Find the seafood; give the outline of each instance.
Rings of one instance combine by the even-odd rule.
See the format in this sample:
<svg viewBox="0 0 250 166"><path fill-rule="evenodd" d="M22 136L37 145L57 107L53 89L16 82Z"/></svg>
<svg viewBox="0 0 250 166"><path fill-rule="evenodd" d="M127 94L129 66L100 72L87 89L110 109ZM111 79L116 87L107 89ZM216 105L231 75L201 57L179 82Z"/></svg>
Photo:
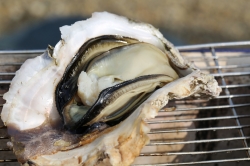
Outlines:
<svg viewBox="0 0 250 166"><path fill-rule="evenodd" d="M145 121L156 116L160 109L167 105L168 101L175 98L179 99L190 96L196 95L211 97L219 95L221 90L212 76L203 73L194 67L182 57L172 44L165 39L160 32L151 25L132 21L124 17L105 12L93 14L92 18L78 22L70 26L61 27L62 38L53 49L50 45L45 53L33 59L27 60L22 66L13 79L9 90L4 96L6 103L3 108L1 115L2 120L8 128L8 132L11 137L12 147L20 163L26 165L130 165L139 154L141 149L150 141L147 134L150 130Z"/></svg>
<svg viewBox="0 0 250 166"><path fill-rule="evenodd" d="M79 52L85 52L87 51L81 48L75 59L68 67L60 83L58 84L56 92L56 102L59 113L63 115L65 124L71 131L80 129L81 131L83 125L88 126L100 121L115 125L125 118L125 114L134 110L136 105L146 99L147 94L155 90L157 86L161 86L179 77L176 73L170 66L167 58L164 53L152 45L140 42L138 43L128 44L124 42L127 45L117 47L116 43L116 47L108 50L100 55L95 53L93 54L89 52L85 55ZM73 97L76 93L78 88L78 95L84 103L84 106L78 106L76 101L73 105ZM96 85L92 86L93 90L87 93L89 86L86 85L89 78L92 85L96 83L103 87ZM102 36L98 39L106 43L105 38L112 40L110 36ZM118 40L122 41L123 37ZM86 45L90 45L88 41ZM94 81L90 79L94 77ZM159 67L155 68L156 64ZM96 58L90 58L96 56ZM137 62L135 66L134 62ZM100 43L97 38L98 43ZM99 96L97 100L97 95Z"/></svg>

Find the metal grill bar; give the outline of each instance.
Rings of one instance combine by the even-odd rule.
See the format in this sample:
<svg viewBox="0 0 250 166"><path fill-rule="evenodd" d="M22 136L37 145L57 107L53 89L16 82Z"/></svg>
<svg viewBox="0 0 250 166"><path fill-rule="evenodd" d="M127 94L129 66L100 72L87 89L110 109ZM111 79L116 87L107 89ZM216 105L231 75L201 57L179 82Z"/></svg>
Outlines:
<svg viewBox="0 0 250 166"><path fill-rule="evenodd" d="M238 84L236 85L222 85L219 87L224 88L230 89L231 88L236 88L249 87L250 85L250 84Z"/></svg>
<svg viewBox="0 0 250 166"><path fill-rule="evenodd" d="M17 162L17 159L8 159L4 160L0 160L0 164L2 162L6 163L7 162Z"/></svg>
<svg viewBox="0 0 250 166"><path fill-rule="evenodd" d="M10 55L15 54L41 54L46 50L43 49L39 49L41 50L4 50L0 51L0 54L12 54Z"/></svg>
<svg viewBox="0 0 250 166"><path fill-rule="evenodd" d="M149 146L164 145L170 145L185 144L192 144L205 143L214 142L229 141L243 140L250 139L250 137L234 137L230 138L226 138L214 139L198 140L192 141L187 141L171 142L162 142L152 141L147 145L145 146Z"/></svg>
<svg viewBox="0 0 250 166"><path fill-rule="evenodd" d="M190 50L200 49L205 48L212 48L227 47L234 46L232 47L239 46L248 46L250 45L250 41L244 41L240 42L234 42L220 43L206 44L202 44L187 46L177 46L176 48L181 51Z"/></svg>
<svg viewBox="0 0 250 166"><path fill-rule="evenodd" d="M10 84L11 82L11 80L0 80L0 85L3 84Z"/></svg>
<svg viewBox="0 0 250 166"><path fill-rule="evenodd" d="M4 149L0 149L0 151L10 151L10 149L8 148L2 148Z"/></svg>
<svg viewBox="0 0 250 166"><path fill-rule="evenodd" d="M215 98L217 99L228 98L232 98L245 97L249 97L250 95L250 94L236 94L232 95L222 95Z"/></svg>
<svg viewBox="0 0 250 166"><path fill-rule="evenodd" d="M0 66L20 66L24 63L0 63Z"/></svg>
<svg viewBox="0 0 250 166"><path fill-rule="evenodd" d="M250 75L250 72L234 72L230 73L222 73L210 74L213 75L215 77L219 77L232 76L237 76Z"/></svg>
<svg viewBox="0 0 250 166"><path fill-rule="evenodd" d="M10 137L6 136L1 136L0 139L8 139Z"/></svg>
<svg viewBox="0 0 250 166"><path fill-rule="evenodd" d="M189 122L202 121L219 120L233 119L238 118L249 118L250 116L250 115L239 115L237 116L226 116L218 117L204 118L188 119L175 120L171 120L159 121L161 120L153 121L147 121L148 124L152 124L167 123L185 122ZM162 118L160 117L155 117L158 118Z"/></svg>
<svg viewBox="0 0 250 166"><path fill-rule="evenodd" d="M14 73L0 73L0 76L14 76L16 74Z"/></svg>
<svg viewBox="0 0 250 166"><path fill-rule="evenodd" d="M219 69L230 69L239 68L243 68L250 67L250 65L249 64L241 65L243 64L239 65L234 65L220 66L212 66L202 67L199 69L204 70Z"/></svg>
<svg viewBox="0 0 250 166"><path fill-rule="evenodd" d="M191 152L175 152L159 153L143 153L139 155L142 156L163 156L178 155L197 155L204 154L219 153L223 153L242 151L246 150L250 150L250 148L235 148L235 149L219 150L207 151Z"/></svg>
<svg viewBox="0 0 250 166"><path fill-rule="evenodd" d="M166 129L158 130L153 130L150 132L148 133L151 134L167 133L172 133L187 132L195 132L206 131L213 130L211 131L224 130L240 129L247 128L249 128L250 126L250 125L244 125L240 126L234 126L218 127L202 128L190 129L186 129L170 130Z"/></svg>
<svg viewBox="0 0 250 166"><path fill-rule="evenodd" d="M229 60L227 59L231 58L229 59L236 58L236 57L227 56L224 56L220 57L216 57L218 58L210 57L204 57L206 58L202 57L204 58L198 57L192 57L191 59L189 58L186 59L192 62L196 61L194 62L198 62L211 61L209 62L216 60ZM243 54L245 55L241 55L237 56L238 59L239 57L242 58L248 58L250 55L250 54Z"/></svg>
<svg viewBox="0 0 250 166"><path fill-rule="evenodd" d="M178 108L174 111L187 111L200 110L204 110L215 109L219 109L230 108L241 107L250 106L250 103L244 103L246 104L242 104L228 105L212 106L197 107L191 108ZM160 110L159 112L165 112L164 110Z"/></svg>
<svg viewBox="0 0 250 166"><path fill-rule="evenodd" d="M250 158L238 158L236 159L230 159L218 160L204 161L192 162L178 163L174 163L158 164L153 164L155 165L149 164L142 164L144 165L137 164L133 166L172 166L187 165L202 164L208 164L217 163L232 162L246 161L250 161Z"/></svg>

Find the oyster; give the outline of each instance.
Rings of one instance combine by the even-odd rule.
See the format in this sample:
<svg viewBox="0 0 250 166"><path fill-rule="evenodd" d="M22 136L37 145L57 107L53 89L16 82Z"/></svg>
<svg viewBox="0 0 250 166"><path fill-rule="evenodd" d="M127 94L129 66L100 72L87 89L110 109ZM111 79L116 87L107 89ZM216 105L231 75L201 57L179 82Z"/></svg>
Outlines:
<svg viewBox="0 0 250 166"><path fill-rule="evenodd" d="M172 81L178 77L177 73L169 65L168 60L165 54L155 46L141 42L131 44L127 43L123 40L124 38L119 37L119 41L123 41L124 46L119 46L118 48L115 42L115 49L110 43L109 46L113 49L105 50L103 54L100 51L92 53L89 50L85 56L86 49L81 49L73 60L68 66L62 79L58 85L56 91L56 98L57 108L59 112L63 117L65 126L72 131L78 131L83 129L83 126L88 126L101 121L114 125L118 123L137 107L134 106L146 99L147 94L152 92L158 87ZM104 39L112 40L114 37L116 41L118 37L113 36L112 37L102 36L95 40L94 40L95 45L101 42L108 42ZM74 99L77 93L81 100L85 105L81 106L77 106L77 103ZM92 91L89 90L89 86L86 82L91 79L92 78ZM92 40L85 43L83 48L87 45L89 46Z"/></svg>
<svg viewBox="0 0 250 166"><path fill-rule="evenodd" d="M101 13L94 13L91 19L78 22L70 26L61 27L62 39L55 47L49 47L43 55L26 61L14 77L9 90L4 96L6 102L1 113L1 117L6 126L11 137L13 151L21 164L28 165L130 165L139 154L141 149L149 142L147 134L150 130L145 121L156 116L158 111L166 105L170 99L187 97L193 95L217 96L221 90L212 76L203 73L195 68L182 58L177 50L164 38L160 32L150 25L131 21L126 18L105 12Z"/></svg>

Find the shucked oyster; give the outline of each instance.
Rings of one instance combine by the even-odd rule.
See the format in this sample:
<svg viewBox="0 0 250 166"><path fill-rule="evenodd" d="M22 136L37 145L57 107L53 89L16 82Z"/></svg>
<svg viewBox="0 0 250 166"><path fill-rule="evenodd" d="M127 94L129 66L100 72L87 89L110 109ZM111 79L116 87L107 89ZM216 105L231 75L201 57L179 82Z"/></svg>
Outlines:
<svg viewBox="0 0 250 166"><path fill-rule="evenodd" d="M62 40L58 42L54 49L50 46L44 54L33 59L27 60L16 74L11 84L9 92L4 95L6 102L1 113L1 117L8 129L13 146L13 150L21 164L34 165L130 165L143 147L149 140L147 134L150 130L144 120L156 117L158 111L167 104L169 99L182 98L197 94L201 94L209 96L217 96L221 90L212 76L204 74L191 66L182 58L177 50L164 38L160 32L150 25L131 21L126 18L104 12L102 13L94 13L91 19L78 22L70 26L61 27Z"/></svg>

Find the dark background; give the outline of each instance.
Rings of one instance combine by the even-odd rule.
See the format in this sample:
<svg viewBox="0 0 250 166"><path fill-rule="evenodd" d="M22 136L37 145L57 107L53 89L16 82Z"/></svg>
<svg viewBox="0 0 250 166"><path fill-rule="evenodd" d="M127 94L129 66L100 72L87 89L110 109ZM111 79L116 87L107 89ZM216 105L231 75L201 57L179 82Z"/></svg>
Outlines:
<svg viewBox="0 0 250 166"><path fill-rule="evenodd" d="M66 24L71 24L78 20L81 20L90 17L92 12L101 11L107 11L152 24L159 29L165 36L165 37L176 45L199 44L221 42L242 41L249 40L250 32L250 0L183 0L179 1L171 0L135 0L131 1L123 0L107 0L103 1L99 0L45 0L41 1L35 0L0 0L0 50L13 49L42 49L46 48L48 44L55 45L60 38L59 27Z"/></svg>

